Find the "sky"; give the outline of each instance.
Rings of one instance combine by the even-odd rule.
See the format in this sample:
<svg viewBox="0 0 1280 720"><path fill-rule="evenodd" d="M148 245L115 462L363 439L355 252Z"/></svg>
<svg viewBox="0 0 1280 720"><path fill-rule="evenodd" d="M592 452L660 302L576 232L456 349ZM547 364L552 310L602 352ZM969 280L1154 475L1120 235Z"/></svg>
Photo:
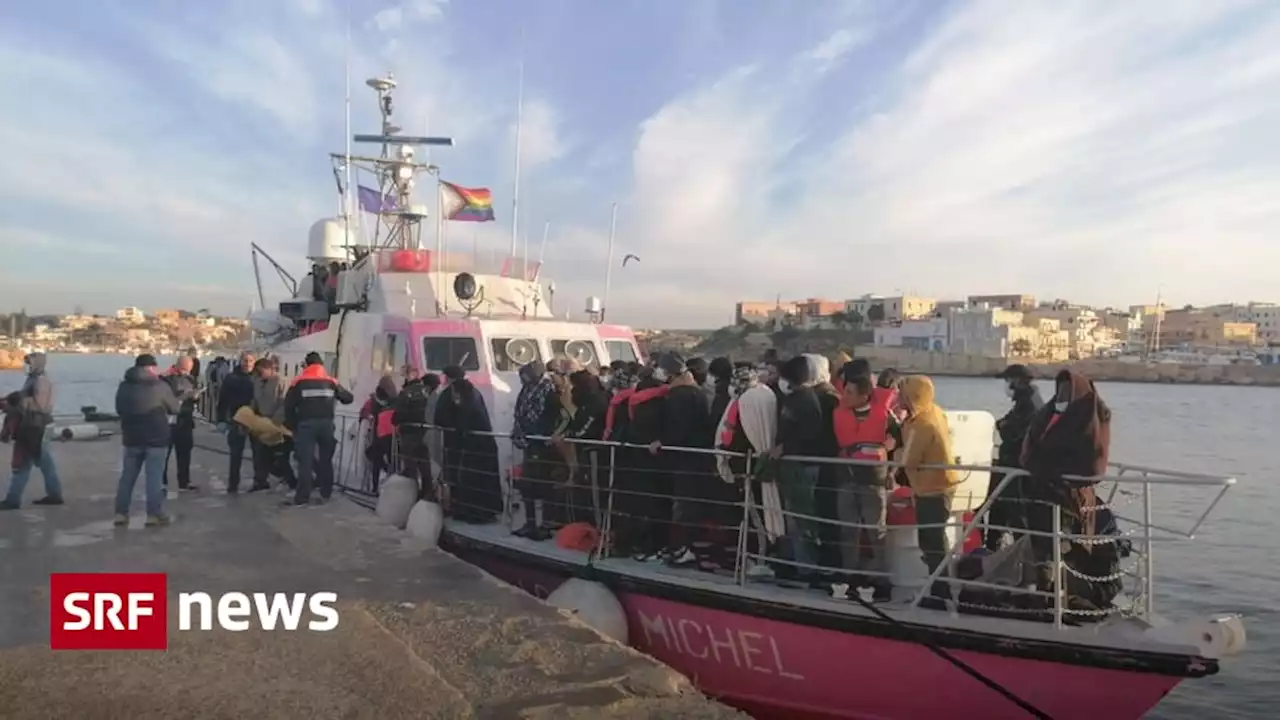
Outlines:
<svg viewBox="0 0 1280 720"><path fill-rule="evenodd" d="M452 136L456 147L432 151L446 181L493 189L496 223L448 225L447 238L487 254L510 246L519 66L524 58L519 231L538 249L545 221L551 223L544 275L557 281L556 305L577 309L604 290L610 205L619 203L615 264L627 253L641 260L613 270L609 319L646 327L713 327L730 323L735 300L914 293L947 300L975 293L1021 292L1099 305L1203 303L1280 298L1280 4L1264 0L1017 2L803 0L716 0L349 0L231 0L204 4L155 0L12 1L0 4L0 139L0 309L57 312L174 307L243 315L256 297L249 247L256 242L301 277L309 225L339 208L328 152L342 152L348 27L355 132L376 131L376 104L363 79L391 71L399 82L396 117L406 131Z"/></svg>

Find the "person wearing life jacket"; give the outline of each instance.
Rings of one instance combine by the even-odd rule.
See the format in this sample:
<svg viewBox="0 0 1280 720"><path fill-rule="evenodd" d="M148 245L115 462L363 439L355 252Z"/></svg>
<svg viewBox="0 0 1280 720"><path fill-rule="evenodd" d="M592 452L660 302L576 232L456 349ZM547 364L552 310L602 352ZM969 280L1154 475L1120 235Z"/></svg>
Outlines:
<svg viewBox="0 0 1280 720"><path fill-rule="evenodd" d="M892 587L885 572L886 500L891 474L885 465L861 464L835 465L839 473L836 504L841 533L842 566L855 575L849 585L856 588L871 587L877 602L889 601ZM892 451L902 443L901 431L887 404L873 402L874 386L869 375L858 374L846 379L840 401L833 413L833 427L839 458L870 463L885 463Z"/></svg>
<svg viewBox="0 0 1280 720"><path fill-rule="evenodd" d="M298 484L294 498L284 501L285 506L306 506L309 502L314 480L322 501L327 501L332 492L334 479L333 458L337 444L334 425L335 403L350 404L354 401L353 395L326 372L321 355L312 351L304 358L305 367L294 379L285 396L285 426L293 433L294 449L298 464Z"/></svg>
<svg viewBox="0 0 1280 720"><path fill-rule="evenodd" d="M393 465L393 454L395 434L394 409L398 394L394 379L389 373L384 373L379 381L374 391L360 411L360 420L369 422L370 436L366 448L366 456L370 463L371 475L375 494L381 485L383 471L395 472Z"/></svg>

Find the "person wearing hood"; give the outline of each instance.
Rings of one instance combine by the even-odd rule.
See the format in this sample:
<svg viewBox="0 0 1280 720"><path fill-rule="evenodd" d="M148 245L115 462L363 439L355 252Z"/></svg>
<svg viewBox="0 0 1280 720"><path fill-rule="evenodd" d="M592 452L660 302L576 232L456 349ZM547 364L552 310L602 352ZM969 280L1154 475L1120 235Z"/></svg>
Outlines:
<svg viewBox="0 0 1280 720"><path fill-rule="evenodd" d="M803 356L796 356L787 361L781 368L778 390L782 395L780 405L776 443L769 456L780 463L777 470L784 508L787 512L786 527L791 561L815 567L819 562L820 523L808 518L818 515L814 496L821 476L820 464L788 459L784 456L824 457L829 444L825 434L829 420L823 416L822 402L814 386L817 381L811 371L808 359ZM800 582L816 576L813 567L792 567L790 573Z"/></svg>
<svg viewBox="0 0 1280 720"><path fill-rule="evenodd" d="M392 419L399 436L400 452L404 474L419 484L419 499L427 497L430 477L430 464L426 441L427 407L430 401L431 393L423 382L420 371L415 367L409 366L404 369L405 383L394 404Z"/></svg>
<svg viewBox="0 0 1280 720"><path fill-rule="evenodd" d="M304 358L305 367L293 380L286 393L284 403L285 427L291 431L298 465L297 488L293 498L281 502L287 507L301 507L309 504L314 482L323 503L331 497L334 481L333 457L337 447L334 418L336 402L347 405L354 401L354 395L328 374L320 353L310 352Z"/></svg>
<svg viewBox="0 0 1280 720"><path fill-rule="evenodd" d="M116 393L115 412L120 417L121 443L123 447L123 460L115 502L115 526L120 527L128 524L133 493L139 473L145 473L147 527L169 524L169 517L164 511L165 493L162 486L164 467L171 440L170 415L176 415L189 395L175 396L173 388L158 375L154 356L144 353L136 358L134 366L127 371Z"/></svg>
<svg viewBox="0 0 1280 720"><path fill-rule="evenodd" d="M491 421L483 396L465 376L465 372L460 366L450 366L443 371L449 382L441 394L434 422L444 430L444 483L449 487L449 514L458 521L481 524L495 521L504 506L499 476L498 452Z"/></svg>
<svg viewBox="0 0 1280 720"><path fill-rule="evenodd" d="M256 452L256 444L249 442L249 437L239 425L233 421L236 412L242 407L251 406L254 396L254 380L252 372L255 362L255 356L246 350L240 354L239 363L234 370L222 380L218 396L216 421L218 429L226 434L229 453L229 471L227 485L228 494L238 494L241 477L241 468L246 444L249 445L251 453Z"/></svg>
<svg viewBox="0 0 1280 720"><path fill-rule="evenodd" d="M47 355L35 351L24 358L28 373L22 388L18 391L21 399L19 405L21 413L14 439L15 445L20 445L24 450L21 463L13 469L7 494L0 504L0 510L14 510L19 508L33 467L39 467L45 486L45 497L33 502L37 505L63 505L62 489L56 466L48 445L44 440L46 429L53 421L53 387L46 373Z"/></svg>
<svg viewBox="0 0 1280 720"><path fill-rule="evenodd" d="M731 400L731 385L735 376L736 369L733 363L727 357L721 356L711 360L708 370L712 382L711 387L712 396L710 412L712 420L717 420L722 417Z"/></svg>
<svg viewBox="0 0 1280 720"><path fill-rule="evenodd" d="M550 520L547 503L555 497L551 471L554 465L549 438L554 434L560 413L560 400L555 385L544 364L536 360L521 367L518 372L522 385L515 403L512 444L523 453L520 476L517 486L522 500L525 517L524 524L513 532L514 535L540 541L550 538L553 533L542 524Z"/></svg>
<svg viewBox="0 0 1280 720"><path fill-rule="evenodd" d="M1062 515L1062 532L1093 536L1113 523L1110 513L1098 499L1094 490L1095 481L1066 478L1089 478L1106 475L1109 462L1111 411L1099 396L1093 382L1082 374L1065 368L1056 376L1053 402L1042 407L1033 418L1026 434L1020 459L1030 476L1024 484L1024 490L1029 499L1027 515L1029 529L1051 534L1055 506ZM1109 574L1116 548L1114 543L1089 544L1072 542L1064 558L1067 564L1088 575L1100 576ZM1053 537L1032 534L1032 544L1037 561L1045 564L1052 556ZM1111 597L1090 599L1091 605L1100 606L1114 597L1114 589L1100 583L1082 592L1073 590L1069 581L1067 594L1080 597L1106 591ZM1052 587L1051 572L1041 574L1041 589Z"/></svg>
<svg viewBox="0 0 1280 720"><path fill-rule="evenodd" d="M370 463L371 479L375 494L381 487L383 471L394 472L392 465L395 435L394 408L399 393L393 377L390 373L385 373L380 377L374 392L368 399L362 408L359 415L361 420L369 423L369 440L366 446L366 457Z"/></svg>
<svg viewBox="0 0 1280 720"><path fill-rule="evenodd" d="M650 517L666 527L658 529L664 543L659 555L672 566L684 566L710 561L710 550L716 540L700 526L716 521L713 505L699 500L720 501L721 483L712 478L713 464L711 456L697 453L661 451L662 447L683 448L711 448L714 430L710 415L710 400L679 353L666 353L659 360L659 369L667 378L668 390L663 398L661 424L657 440L650 444L650 452L657 458L659 473L652 478L656 486L650 491L660 496Z"/></svg>
<svg viewBox="0 0 1280 720"><path fill-rule="evenodd" d="M1008 367L996 376L1004 381L1006 394L1013 401L1010 410L996 422L996 427L1000 440L995 463L998 467L1016 469L1021 468L1021 454L1027 432L1036 414L1044 405L1030 371L1025 365L1015 364ZM1026 517L1022 478L1015 478L992 503L988 516L989 524L1022 529L1026 527ZM993 552L1000 548L1007 531L990 527L985 534L984 546ZM987 495L993 496L1006 475L1001 472L992 472Z"/></svg>
<svg viewBox="0 0 1280 720"><path fill-rule="evenodd" d="M902 429L905 446L901 460L905 476L913 493L918 525L918 539L925 564L931 573L944 562L949 549L945 525L951 520L951 506L955 488L963 479L955 469L935 467L950 465L956 461L951 445L949 428L945 413L936 403L936 390L930 378L923 375L909 375L902 379L899 388L902 401L910 414ZM935 596L950 588L934 587Z"/></svg>
<svg viewBox="0 0 1280 720"><path fill-rule="evenodd" d="M757 472L748 475L747 455L764 456L775 444L778 412L776 394L763 384L756 368L747 362L734 368L729 391L731 398L720 419L716 434L718 449L739 454L733 456L717 455L716 460L718 473L727 486L739 489L734 500L740 500L747 491L751 493L749 524L753 531L747 538L747 551L756 558L747 562L747 577L758 578L773 575L772 571L759 558L766 556L785 532L785 519L776 480L771 473ZM734 566L733 560L737 550L735 546L727 555L725 566Z"/></svg>
<svg viewBox="0 0 1280 720"><path fill-rule="evenodd" d="M182 491L190 491L198 489L190 483L190 466L192 451L194 446L195 410L195 400L198 392L193 369L195 361L191 356L179 357L175 364L161 377L169 385L176 396L185 398L176 416L170 418L171 426L171 442L169 452L175 459L178 489ZM164 487L168 489L168 463L166 459L163 480Z"/></svg>

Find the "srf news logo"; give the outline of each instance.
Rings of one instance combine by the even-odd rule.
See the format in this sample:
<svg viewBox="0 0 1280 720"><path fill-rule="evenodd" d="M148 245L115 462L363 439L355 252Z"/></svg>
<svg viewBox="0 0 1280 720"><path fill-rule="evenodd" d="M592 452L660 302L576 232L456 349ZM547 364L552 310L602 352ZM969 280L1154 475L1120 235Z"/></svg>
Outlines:
<svg viewBox="0 0 1280 720"><path fill-rule="evenodd" d="M50 645L53 650L166 650L168 645L169 615L166 573L64 573L50 575ZM339 625L336 594L327 592L308 594L225 593L215 598L205 592L178 594L178 630L212 631L216 625L225 631L242 632L257 626L265 630L299 630L305 609L313 616L306 624L307 631L328 632Z"/></svg>

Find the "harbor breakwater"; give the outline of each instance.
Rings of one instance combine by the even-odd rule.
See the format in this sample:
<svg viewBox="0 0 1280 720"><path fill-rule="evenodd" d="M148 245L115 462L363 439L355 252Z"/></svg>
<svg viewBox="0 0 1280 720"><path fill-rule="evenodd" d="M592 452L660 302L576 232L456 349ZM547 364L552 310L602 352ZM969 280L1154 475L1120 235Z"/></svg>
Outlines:
<svg viewBox="0 0 1280 720"><path fill-rule="evenodd" d="M995 358L973 355L940 353L908 348L859 345L854 348L853 355L866 358L876 367L893 367L903 372L948 376L992 377L1010 363L1024 363L1037 378L1052 378L1061 370L1069 367L1097 381L1116 382L1280 386L1280 366L1238 365L1199 365L1129 362L1100 359L1089 359L1065 363L1039 363L1029 358Z"/></svg>

